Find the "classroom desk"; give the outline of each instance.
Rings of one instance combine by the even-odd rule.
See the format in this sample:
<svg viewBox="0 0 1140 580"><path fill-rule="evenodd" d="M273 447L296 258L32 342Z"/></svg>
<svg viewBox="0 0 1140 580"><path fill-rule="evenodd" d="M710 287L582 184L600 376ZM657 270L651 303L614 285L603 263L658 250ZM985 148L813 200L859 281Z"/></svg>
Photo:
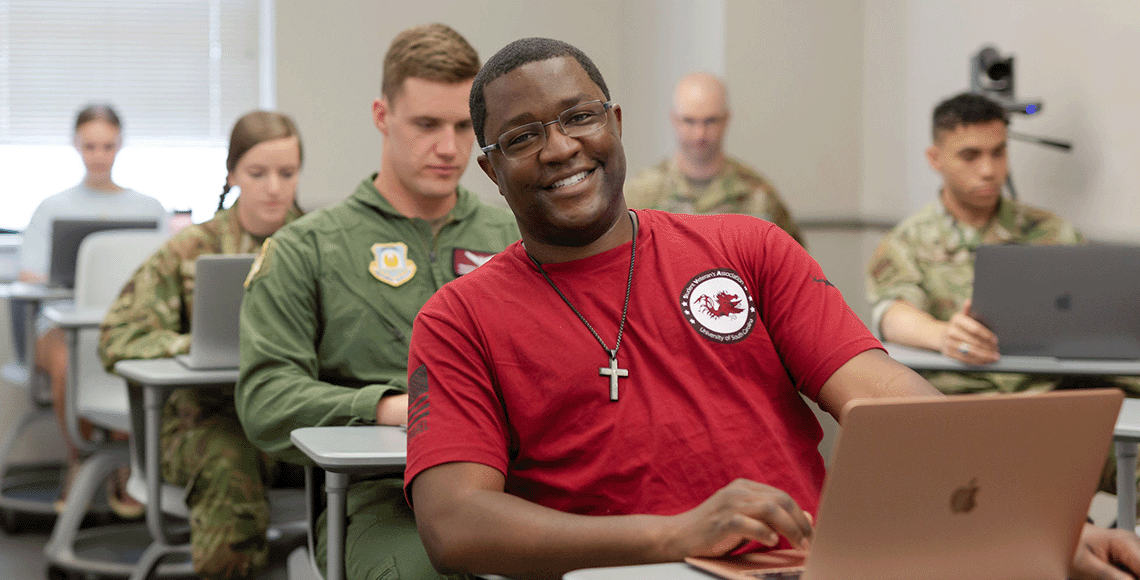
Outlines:
<svg viewBox="0 0 1140 580"><path fill-rule="evenodd" d="M55 486L56 473L48 472L13 476L10 472L13 466L10 461L13 450L34 422L53 417L46 389L36 389L34 363L36 355L36 322L38 313L45 302L72 299L73 291L69 289L51 288L44 285L18 282L0 283L0 298L10 305L12 337L12 350L16 355L13 361L0 366L0 376L4 381L26 390L29 402L28 410L8 427L0 445L0 509L5 529L16 529L15 513L55 514L52 497L44 497L39 490ZM22 342L22 360L21 351L17 342Z"/></svg>
<svg viewBox="0 0 1140 580"><path fill-rule="evenodd" d="M79 334L80 330L98 328L107 312L105 308L76 309L72 303L48 306L43 309L43 314L46 319L65 332L68 351L69 373L76 373L80 366L81 354L79 344ZM129 422L125 420L122 410L126 408L126 398L111 396L87 401L87 408L83 409L85 417L93 421L98 425L121 431L130 431ZM68 388L65 392L66 401L65 408L66 425L70 439L82 452L90 452L94 447L82 445L86 439L79 433L79 420L72 414L79 411L78 390L74 388ZM81 380L79 376L75 374L71 380Z"/></svg>
<svg viewBox="0 0 1140 580"><path fill-rule="evenodd" d="M1098 360L1009 355L1003 356L994 364L981 366L969 365L935 352L891 343L883 343L889 355L897 361L916 371L999 372L1036 374L1091 376L1140 376L1140 360ZM1117 518L1118 526L1124 529L1136 529L1136 489L1134 477L1137 461L1137 446L1140 442L1140 400L1125 399L1114 430L1114 446L1118 469L1117 474L1118 505Z"/></svg>
<svg viewBox="0 0 1140 580"><path fill-rule="evenodd" d="M161 470L156 468L160 463L161 412L166 400L173 391L186 387L232 389L238 378L238 368L216 369L189 369L174 359L120 360L114 367L114 372L127 380L129 389L141 388L144 408L144 465L151 467L145 474L148 504L161 502ZM146 509L147 526L153 536L169 546L178 542L166 532L161 509Z"/></svg>
<svg viewBox="0 0 1140 580"><path fill-rule="evenodd" d="M22 282L12 282L0 285L0 298L7 298L12 304L20 306L20 320L11 320L10 323L14 330L18 326L22 326L25 357L22 372L17 371L15 366L5 366L5 379L30 388L33 372L37 334L36 329L36 319L43 302L70 300L73 296L73 289L52 288L42 284L30 284ZM12 314L15 315L17 308L12 308Z"/></svg>
<svg viewBox="0 0 1140 580"><path fill-rule="evenodd" d="M291 432L291 441L320 467L326 471L327 513L327 580L344 580L344 534L347 505L346 496L351 474L356 473L382 474L403 472L406 462L407 437L404 428L393 426L335 426L298 428Z"/></svg>
<svg viewBox="0 0 1140 580"><path fill-rule="evenodd" d="M562 576L564 580L710 580L716 577L681 562L641 565L593 568L571 571Z"/></svg>

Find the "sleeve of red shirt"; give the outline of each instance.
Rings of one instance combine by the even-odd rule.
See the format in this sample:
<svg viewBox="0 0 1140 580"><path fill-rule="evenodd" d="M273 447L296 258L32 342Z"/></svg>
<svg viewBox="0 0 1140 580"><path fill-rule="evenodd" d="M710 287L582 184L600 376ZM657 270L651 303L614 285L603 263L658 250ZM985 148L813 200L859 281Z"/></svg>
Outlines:
<svg viewBox="0 0 1140 580"><path fill-rule="evenodd" d="M507 474L509 433L505 414L495 387L486 350L477 342L478 330L460 298L446 286L426 303L414 322L409 359L409 395L408 460L405 472L405 495L411 504L411 484L420 472L440 464L458 461L481 463Z"/></svg>
<svg viewBox="0 0 1140 580"><path fill-rule="evenodd" d="M752 230L741 235L751 235L754 265L754 286L761 309L760 314L778 351L796 383L797 389L815 401L823 384L842 365L859 353L882 346L848 305L839 290L829 281L819 265L792 237L778 227L769 227L760 237Z"/></svg>

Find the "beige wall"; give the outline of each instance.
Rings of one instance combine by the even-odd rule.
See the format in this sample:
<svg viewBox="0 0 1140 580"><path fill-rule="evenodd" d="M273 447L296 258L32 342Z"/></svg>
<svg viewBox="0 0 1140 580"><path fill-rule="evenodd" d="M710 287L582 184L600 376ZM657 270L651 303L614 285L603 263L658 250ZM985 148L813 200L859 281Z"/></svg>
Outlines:
<svg viewBox="0 0 1140 580"><path fill-rule="evenodd" d="M1012 131L1074 141L1074 150L1070 153L1012 140L1009 152L1015 185L1022 199L1066 216L1094 238L1140 241L1140 229L1135 226L1140 207L1140 81L1131 62L1140 54L1140 0L924 0L866 0L864 52L864 147L863 210L870 214L900 215L914 210L931 200L940 181L922 159L922 151L929 143L929 114L935 102L968 88L968 59L985 44L995 44L1003 53L1015 56L1017 94L1020 99L1042 99L1044 110L1034 117L1014 116Z"/></svg>
<svg viewBox="0 0 1140 580"><path fill-rule="evenodd" d="M473 44L484 60L510 41L527 36L550 36L575 44L588 53L604 73L612 95L623 107L627 150L631 169L645 164L661 152L663 112L657 99L687 67L717 69L722 46L719 2L658 2L643 0L622 3L600 0L577 1L571 11L564 3L519 0L449 0L414 4L384 0L329 0L321 3L277 2L277 34L278 108L295 116L305 139L306 157L300 197L304 208L320 207L345 198L361 178L378 168L381 140L370 119L370 104L378 95L382 56L396 33L411 26L438 21L456 28ZM500 200L491 182L471 162L462 183L492 202ZM716 42L671 41L676 29L685 23ZM675 62L658 58L662 50L675 55ZM643 14L658 14L661 18L642 18Z"/></svg>
<svg viewBox="0 0 1140 580"><path fill-rule="evenodd" d="M581 47L603 72L615 100L623 106L623 137L630 174L673 151L673 135L668 120L673 85L686 72L703 69L725 76L730 86L733 118L728 138L730 152L770 176L797 217L851 216L860 210L861 132L862 7L848 0L582 0L570 11L564 3L515 0L438 1L416 5L387 1L331 0L321 3L277 2L278 107L296 117L305 140L306 158L300 193L302 206L313 209L342 199L379 164L380 137L369 118L370 102L377 97L382 56L394 34L407 27L433 21L448 23L465 35L485 59L508 42L524 36L553 36ZM861 260L850 255L848 240L824 232L813 235L812 250L858 312L862 313ZM462 183L493 203L502 202L489 180L471 162Z"/></svg>
<svg viewBox="0 0 1140 580"><path fill-rule="evenodd" d="M731 85L734 118L728 141L733 152L771 175L797 214L818 215L848 214L858 209L859 134L860 5L842 0L778 1L584 0L568 11L564 3L515 0L440 1L414 5L386 1L332 0L320 3L284 2L277 3L278 108L295 116L305 137L306 164L301 187L301 204L312 209L342 199L361 178L379 165L380 138L369 118L370 102L377 96L382 55L392 37L406 27L433 21L448 23L466 36L485 59L511 40L526 36L552 36L579 46L596 61L624 112L624 141L631 173L672 151L672 137L667 118L673 84L686 72L699 69L726 75ZM491 200L499 197L489 182L472 163L462 183Z"/></svg>

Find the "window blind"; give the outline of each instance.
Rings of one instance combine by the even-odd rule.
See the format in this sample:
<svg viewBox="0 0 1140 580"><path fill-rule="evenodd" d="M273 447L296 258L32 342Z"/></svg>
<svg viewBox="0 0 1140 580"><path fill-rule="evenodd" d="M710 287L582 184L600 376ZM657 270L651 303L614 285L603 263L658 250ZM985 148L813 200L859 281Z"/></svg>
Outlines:
<svg viewBox="0 0 1140 580"><path fill-rule="evenodd" d="M234 118L259 105L259 0L0 0L0 144L20 145L57 144L70 140L75 113L87 103L112 103L123 118L124 133L131 144L224 145Z"/></svg>

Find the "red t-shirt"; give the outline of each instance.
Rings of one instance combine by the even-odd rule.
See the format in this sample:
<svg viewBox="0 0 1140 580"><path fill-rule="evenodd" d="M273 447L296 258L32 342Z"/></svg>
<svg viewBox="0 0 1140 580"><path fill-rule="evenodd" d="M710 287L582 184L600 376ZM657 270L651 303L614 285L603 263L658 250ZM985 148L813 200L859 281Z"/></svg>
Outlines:
<svg viewBox="0 0 1140 580"><path fill-rule="evenodd" d="M687 216L642 209L628 319L616 361L629 375L619 379L619 400L610 400L610 380L598 370L609 365L608 355L516 243L473 272L445 286L428 301L415 321L410 354L409 448L406 480L409 490L419 472L447 462L477 462L503 472L508 493L565 512L595 515L650 514L671 515L690 509L739 476L765 483L788 492L805 510L815 513L825 470L818 449L822 431L799 392L814 400L827 377L856 354L880 346L801 246L773 224L746 216ZM545 266L547 274L612 349L624 304L631 245L627 244L588 258Z"/></svg>

